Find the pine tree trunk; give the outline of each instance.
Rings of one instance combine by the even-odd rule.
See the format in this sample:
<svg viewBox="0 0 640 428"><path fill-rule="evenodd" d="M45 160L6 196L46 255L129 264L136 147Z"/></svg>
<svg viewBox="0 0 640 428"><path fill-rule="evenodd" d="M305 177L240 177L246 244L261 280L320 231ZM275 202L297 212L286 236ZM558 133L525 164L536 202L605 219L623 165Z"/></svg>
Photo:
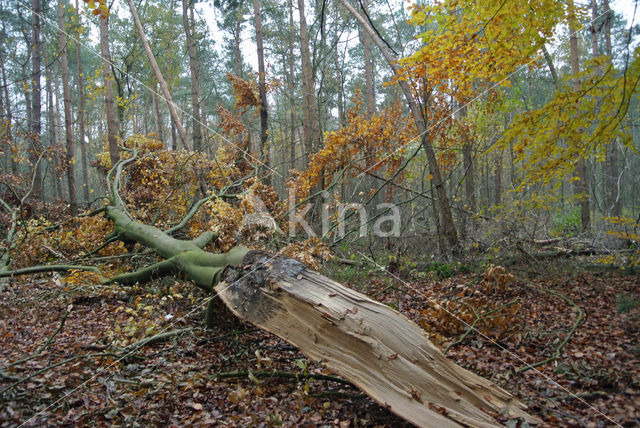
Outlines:
<svg viewBox="0 0 640 428"><path fill-rule="evenodd" d="M371 118L376 111L374 66L372 56L372 43L371 36L363 29L361 29L360 34L364 55L365 77L365 90L366 112L367 118ZM368 0L363 0L361 4L364 13L368 14Z"/></svg>
<svg viewBox="0 0 640 428"><path fill-rule="evenodd" d="M42 176L40 164L37 160L42 149L41 134L41 53L42 45L40 37L41 27L41 21L40 16L42 12L41 4L40 0L31 0L32 12L32 26L31 53L32 65L30 82L31 84L31 113L29 123L29 127L31 146L29 153L30 162L35 166L34 176L35 180L32 194L35 199L42 199L43 195Z"/></svg>
<svg viewBox="0 0 640 428"><path fill-rule="evenodd" d="M605 199L607 212L614 216L621 216L622 212L622 198L620 182L618 159L618 148L616 139L612 139L607 146L606 152L605 175ZM609 4L609 0L603 0L603 7L605 14L604 30L605 42L605 53L609 58L610 62L613 57L611 37L611 26L613 15Z"/></svg>
<svg viewBox="0 0 640 428"><path fill-rule="evenodd" d="M264 61L264 53L262 23L260 0L253 0L254 19L257 50L258 68L258 86L260 101L260 152L257 158L261 160L260 169L265 176L263 179L267 184L271 182L268 177L268 157L264 157L267 146L268 134L268 107L266 91L266 71Z"/></svg>
<svg viewBox="0 0 640 428"><path fill-rule="evenodd" d="M67 42L65 29L66 27L63 14L64 10L64 5L62 0L58 0L57 5L57 17L59 32L59 38L63 92L63 99L65 130L66 163L70 213L73 216L77 215L78 210L76 180L75 153L75 144L73 136L71 105L71 96L69 84L69 68L67 52Z"/></svg>
<svg viewBox="0 0 640 428"><path fill-rule="evenodd" d="M54 92L52 82L52 67L45 67L45 78L47 105L47 145L54 148L57 144L56 128L57 128L55 117L56 115L54 104ZM57 173L56 160L48 161L49 167L49 173L51 180L52 192L55 198L61 199L65 198L62 193L60 181ZM49 49L45 49L45 61L49 64Z"/></svg>
<svg viewBox="0 0 640 428"><path fill-rule="evenodd" d="M177 112L175 104L166 82L162 74L144 33L143 27L132 0L127 0L128 5L133 18L136 29L154 74L162 91L165 100L168 106L171 117L180 138L183 148L189 151L192 150L188 140L187 136Z"/></svg>
<svg viewBox="0 0 640 428"><path fill-rule="evenodd" d="M154 118L155 129L159 140L164 142L163 129L159 107L157 92L157 82L154 81L154 86L152 94L152 106ZM166 142L164 147L167 147Z"/></svg>
<svg viewBox="0 0 640 428"><path fill-rule="evenodd" d="M5 117L6 132L5 136L9 145L14 145L13 136L13 125L12 120L11 99L9 95L5 66L4 65L4 59L2 55L2 51L0 48L0 71L2 79L3 88L5 104L3 113ZM10 164L12 174L17 173L17 166L12 156L7 155L8 161ZM3 24L3 33L5 32ZM8 149L6 153L10 153Z"/></svg>
<svg viewBox="0 0 640 428"><path fill-rule="evenodd" d="M79 143L81 152L82 172L82 187L83 198L85 202L89 201L89 186L88 170L87 147L87 143L85 139L86 134L85 125L85 117L84 80L82 64L82 44L76 41L77 71L77 82L78 104L77 116L78 126L78 136L77 140ZM78 25L81 25L81 17L78 0L76 0L76 11L78 11L77 20L78 18Z"/></svg>
<svg viewBox="0 0 640 428"><path fill-rule="evenodd" d="M581 221L582 231L587 231L590 227L590 202L587 178L587 170L585 158L581 157L576 161L576 176L577 180L574 184L574 195L579 199L579 203L581 214ZM568 20L570 36L570 62L572 73L575 76L580 72L578 42L577 34L578 26L573 0L569 0L568 5ZM573 84L574 91L580 91L580 82L577 77L574 77Z"/></svg>
<svg viewBox="0 0 640 428"><path fill-rule="evenodd" d="M202 144L201 117L199 93L199 89L200 84L198 63L196 47L194 38L189 20L189 3L193 8L193 2L189 0L182 0L182 21L185 33L187 44L187 49L189 57L189 62L191 77L192 120L193 134L193 147L195 151L200 151Z"/></svg>
<svg viewBox="0 0 640 428"><path fill-rule="evenodd" d="M105 91L105 111L107 123L107 136L111 165L115 165L119 159L118 138L118 128L116 120L115 101L113 86L113 75L111 69L111 59L109 47L108 27L109 17L99 18L100 24L100 46L102 61L102 72Z"/></svg>
<svg viewBox="0 0 640 428"><path fill-rule="evenodd" d="M294 87L295 81L294 60L294 45L293 36L295 33L294 29L293 8L293 0L288 0L289 18L289 26L288 49L289 57L288 64L289 70L287 82L289 98L290 123L289 148L290 153L291 169L295 169L296 152L295 141L296 127L295 98L295 92Z"/></svg>
<svg viewBox="0 0 640 428"><path fill-rule="evenodd" d="M308 30L306 21L304 0L298 0L299 19L300 31L300 46L302 66L303 94L303 123L305 138L304 144L306 153L307 163L313 152L321 145L321 138L316 100L312 65L311 60Z"/></svg>

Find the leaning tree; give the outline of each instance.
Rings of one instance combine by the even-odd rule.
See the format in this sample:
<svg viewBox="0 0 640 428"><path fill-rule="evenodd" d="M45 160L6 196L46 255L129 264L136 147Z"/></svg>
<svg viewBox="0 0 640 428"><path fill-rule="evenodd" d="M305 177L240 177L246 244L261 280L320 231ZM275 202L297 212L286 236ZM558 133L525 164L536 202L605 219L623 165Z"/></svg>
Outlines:
<svg viewBox="0 0 640 428"><path fill-rule="evenodd" d="M209 229L193 239L180 239L176 237L205 203L215 198L231 197L238 184L227 186L210 195L204 195L194 203L179 222L165 229L138 220L122 197L123 173L142 159L135 147L123 148L125 155L110 169L106 177L109 190L105 205L86 215L103 216L112 222L113 230L106 238L106 242L122 241L128 244L136 243L155 253L159 260L139 270L101 279L103 283L142 284L157 276L182 275L199 287L209 292L225 304L236 316L280 337L298 348L308 357L347 379L389 410L418 426L471 426L488 427L498 425L498 418L520 418L535 424L538 419L526 413L524 405L503 389L450 361L427 339L424 331L397 311L324 276L293 259L277 254L236 246L223 253L208 252L205 248L218 235ZM0 271L0 278L39 272L84 269L103 274L94 266L60 265L40 265L11 270L6 265ZM207 311L208 323L216 323L211 306ZM4 202L3 206L16 219L18 212ZM15 236L15 222L9 236Z"/></svg>

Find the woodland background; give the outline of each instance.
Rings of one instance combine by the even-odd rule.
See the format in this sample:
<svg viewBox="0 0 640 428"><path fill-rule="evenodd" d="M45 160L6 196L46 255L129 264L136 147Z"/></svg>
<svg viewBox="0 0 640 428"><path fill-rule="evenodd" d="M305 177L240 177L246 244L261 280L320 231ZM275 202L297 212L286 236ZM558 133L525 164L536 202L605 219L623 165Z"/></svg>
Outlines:
<svg viewBox="0 0 640 428"><path fill-rule="evenodd" d="M80 423L89 419L132 424L141 399L158 406L142 422L257 424L400 424L375 403L338 383L315 384L306 375L322 372L281 340L221 315L217 330L198 333L200 318L192 312L211 296L190 289L182 279L155 279L147 287L106 284L103 279L133 271L156 260L142 245L113 238L111 220L95 214L107 201L113 165L125 162L119 196L133 218L189 239L214 230L216 238L206 249L220 253L240 245L286 254L399 310L423 327L449 357L520 395L548 424L638 424L638 264L640 260L640 181L639 132L640 28L604 1L487 1L480 4L457 1L397 4L375 0L294 2L216 0L205 4L187 1L0 1L0 204L0 274L60 272L0 279L3 346L0 420L5 424L50 420ZM154 363L152 372L120 356L143 338L176 326L186 330L152 349L135 348L137 357ZM399 237L381 237L371 233L372 223L390 213L381 203L394 203L402 218ZM83 382L98 383L104 370L107 395L57 402ZM293 383L261 381L243 364L248 357L255 372L268 366L293 375ZM368 233L360 237L361 217L353 210L340 225L339 206L360 202L368 210ZM318 236L313 238L288 224L291 213L303 214ZM265 208L280 229L242 223ZM329 212L328 234L320 234L322 210ZM537 378L522 362L537 366L548 378ZM242 380L221 383L215 373ZM505 347L520 358L512 362L504 354ZM202 355L209 357L211 366L200 366Z"/></svg>

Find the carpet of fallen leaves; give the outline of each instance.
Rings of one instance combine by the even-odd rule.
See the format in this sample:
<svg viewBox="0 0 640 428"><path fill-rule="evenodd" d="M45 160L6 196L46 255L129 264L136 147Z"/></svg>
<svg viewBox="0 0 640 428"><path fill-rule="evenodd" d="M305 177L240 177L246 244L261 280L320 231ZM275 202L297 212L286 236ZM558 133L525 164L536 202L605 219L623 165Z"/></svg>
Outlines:
<svg viewBox="0 0 640 428"><path fill-rule="evenodd" d="M281 339L236 320L220 306L215 329L205 330L202 323L207 296L193 286L175 281L159 281L143 288L69 284L53 274L12 279L0 296L0 426L120 425L125 426L218 426L395 427L410 426L350 385L317 377L330 374ZM512 270L506 289L493 296L497 305L519 300L518 312L512 315L519 328L497 342L472 332L446 354L459 364L494 381L520 398L549 426L640 426L640 316L635 312L620 315L616 310L616 295L640 292L640 277L614 272L529 272ZM445 279L413 273L396 274L363 272L339 280L399 310L427 329L442 350L460 338L460 333L437 332L436 321L428 318L437 301L474 292L473 288L482 282L482 272L461 274ZM517 373L522 366L550 358L574 325L579 311L569 301L580 307L585 316L556 359L533 370ZM178 330L182 331L159 342L132 349L132 345L143 338ZM26 362L10 364L36 354Z"/></svg>

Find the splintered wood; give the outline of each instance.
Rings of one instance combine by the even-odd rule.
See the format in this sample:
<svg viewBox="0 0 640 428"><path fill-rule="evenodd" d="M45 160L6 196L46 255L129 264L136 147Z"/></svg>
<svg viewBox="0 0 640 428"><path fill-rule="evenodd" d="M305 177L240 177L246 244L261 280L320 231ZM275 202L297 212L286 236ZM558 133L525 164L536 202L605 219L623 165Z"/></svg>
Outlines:
<svg viewBox="0 0 640 428"><path fill-rule="evenodd" d="M248 268L226 268L216 289L224 303L239 317L278 336L297 347L309 358L321 362L329 369L350 381L379 403L413 424L423 427L454 427L459 426L492 427L500 424L494 417L522 418L531 423L539 423L538 419L523 411L526 407L501 388L448 360L426 337L422 329L398 312L311 270L295 260L253 251L247 254L243 262Z"/></svg>

